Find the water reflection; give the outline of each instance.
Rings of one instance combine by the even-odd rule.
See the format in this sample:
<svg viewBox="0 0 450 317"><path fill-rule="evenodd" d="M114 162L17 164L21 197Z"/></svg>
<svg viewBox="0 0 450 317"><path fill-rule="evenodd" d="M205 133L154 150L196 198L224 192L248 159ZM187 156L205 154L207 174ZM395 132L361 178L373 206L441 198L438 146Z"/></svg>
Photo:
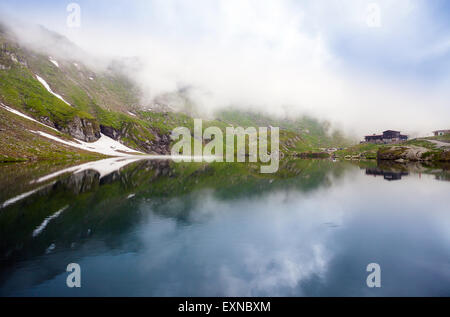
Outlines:
<svg viewBox="0 0 450 317"><path fill-rule="evenodd" d="M0 257L0 295L40 295L203 296L227 295L236 296L368 295L450 295L450 230L450 218L447 199L450 182L436 182L437 176L448 175L448 169L431 166L377 166L372 163L355 163L305 160L285 162L276 175L262 175L255 164L177 164L163 160L137 160L129 162L111 160L90 165L65 167L60 171L37 172L35 167L23 185L26 192L15 192L4 201L22 197L0 208ZM365 265L377 261L382 267L384 284L381 289L368 289L365 284ZM73 261L82 266L82 289L68 289L65 283L65 267ZM366 168L392 172L393 167L399 173L411 173L400 182L384 182L383 178L366 177Z"/></svg>
<svg viewBox="0 0 450 317"><path fill-rule="evenodd" d="M382 176L385 180L391 181L396 180L401 180L402 176L406 176L409 175L409 172L404 172L400 171L398 172L392 171L388 171L378 168L366 168L366 175L378 176Z"/></svg>

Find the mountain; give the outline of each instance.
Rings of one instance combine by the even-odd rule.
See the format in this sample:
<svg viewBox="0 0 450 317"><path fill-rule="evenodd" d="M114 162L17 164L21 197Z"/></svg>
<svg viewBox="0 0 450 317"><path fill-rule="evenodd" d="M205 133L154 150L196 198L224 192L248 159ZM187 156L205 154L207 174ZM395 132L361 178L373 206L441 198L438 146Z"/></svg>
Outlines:
<svg viewBox="0 0 450 317"><path fill-rule="evenodd" d="M190 109L196 109L182 90L156 97L151 104L142 104L142 91L122 69L131 67L139 68L139 59L130 59L116 60L105 67L95 67L95 58L88 59L84 52L66 38L42 27L37 28L38 40L34 43L24 43L14 32L4 25L0 25L0 112L2 116L0 122L0 133L2 137L0 153L0 160L7 161L51 158L53 153L65 153L64 157L76 158L93 156L89 151L95 151L105 155L110 153L96 150L96 146L100 143L115 141L118 147L123 144L130 151L149 153L166 154L170 153L170 131L178 126L194 127ZM204 127L215 125L223 129L229 125L256 126L277 126L281 127L280 138L282 152L286 154L297 151L315 151L320 148L348 143L347 139L338 133L330 134L328 123L305 117L293 120L275 120L259 114L234 110L229 110L217 114L217 119L204 121ZM172 106L178 104L183 104L182 111L177 107ZM84 64L83 60L91 61ZM95 145L89 147L89 142ZM61 139L66 140L62 145ZM51 144L50 148L44 144ZM44 44L49 45L47 50Z"/></svg>

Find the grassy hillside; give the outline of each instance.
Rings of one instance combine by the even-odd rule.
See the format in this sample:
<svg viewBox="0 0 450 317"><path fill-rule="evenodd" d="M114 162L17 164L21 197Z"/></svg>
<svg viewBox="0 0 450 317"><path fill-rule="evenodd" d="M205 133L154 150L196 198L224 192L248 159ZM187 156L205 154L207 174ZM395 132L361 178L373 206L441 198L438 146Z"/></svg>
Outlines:
<svg viewBox="0 0 450 317"><path fill-rule="evenodd" d="M234 110L221 111L218 115L218 119L230 124L240 125L244 127L253 126L253 127L266 126L271 126L280 127L280 141L284 146L286 152L305 152L309 151L318 152L323 148L336 147L342 147L350 145L353 142L339 131L332 131L328 122L305 116L293 119L284 119L272 118L265 115Z"/></svg>
<svg viewBox="0 0 450 317"><path fill-rule="evenodd" d="M189 128L193 133L193 118L186 114L167 111L162 112L146 111L139 103L141 92L122 71L123 66L120 61L112 63L109 68L102 70L93 70L69 54L64 58L52 57L41 52L33 51L20 45L12 33L4 28L0 30L0 101L6 105L27 114L35 119L59 130L67 136L90 142L99 138L101 132L131 148L148 153L169 154L171 145L170 132L176 127L182 126ZM255 113L228 110L218 114L216 120L203 120L203 129L213 125L225 131L225 127L234 126L250 127L271 126L280 127L280 150L286 155L296 155L303 152L319 152L326 147L340 147L350 143L341 133L330 131L329 124L306 116L291 120L277 119ZM27 143L17 157L35 157L35 151L47 151L24 137L18 140ZM61 36L44 30L50 41L57 46L61 44L76 50L76 46ZM61 96L69 105L51 93L38 81L36 76L43 78L54 92ZM9 157L13 152L0 149L0 155ZM6 126L6 119L1 124Z"/></svg>
<svg viewBox="0 0 450 317"><path fill-rule="evenodd" d="M364 143L348 147L334 153L335 156L341 158L354 158L369 159L392 160L417 161L450 161L450 153L448 148L443 148L429 141L437 139L434 137L430 138L420 139L414 139L394 144L378 144Z"/></svg>
<svg viewBox="0 0 450 317"><path fill-rule="evenodd" d="M450 143L450 134L446 134L441 136L436 136L425 138L430 140L434 140Z"/></svg>
<svg viewBox="0 0 450 317"><path fill-rule="evenodd" d="M65 127L72 121L74 117L84 118L90 120L94 120L94 117L90 114L68 105L50 93L36 80L31 72L26 68L14 64L9 70L0 71L0 95L3 102L8 105L12 105L17 109L30 114L35 118L39 120L43 118L48 118L56 126Z"/></svg>
<svg viewBox="0 0 450 317"><path fill-rule="evenodd" d="M53 130L46 128L39 124L18 116L0 107L0 162L15 162L31 160L48 160L52 161L57 160L82 161L103 158L103 155L73 148L38 135L31 133L30 130L39 130L63 138L69 138L63 134L58 133Z"/></svg>

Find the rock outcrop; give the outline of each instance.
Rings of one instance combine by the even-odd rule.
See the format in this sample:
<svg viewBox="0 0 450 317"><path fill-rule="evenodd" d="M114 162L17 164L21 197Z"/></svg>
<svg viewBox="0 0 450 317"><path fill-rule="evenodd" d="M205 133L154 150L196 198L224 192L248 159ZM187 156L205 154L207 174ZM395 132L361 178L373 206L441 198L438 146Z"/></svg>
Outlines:
<svg viewBox="0 0 450 317"><path fill-rule="evenodd" d="M146 131L139 131L143 128L138 127L134 125L126 125L120 130L110 127L101 125L100 128L102 133L118 141L125 139L131 140L133 142L138 146L139 150L142 150L150 154L158 154L165 155L170 154L170 144L171 142L170 135L166 134L161 134L157 131L153 129L149 129Z"/></svg>
<svg viewBox="0 0 450 317"><path fill-rule="evenodd" d="M377 153L377 160L387 160L399 162L430 161L450 161L450 151L438 149L432 150L423 147L410 145L408 146L396 146L385 148L381 148Z"/></svg>
<svg viewBox="0 0 450 317"><path fill-rule="evenodd" d="M106 126L102 125L100 125L100 129L103 134L115 140L118 140L120 136L120 131L117 130L111 127Z"/></svg>
<svg viewBox="0 0 450 317"><path fill-rule="evenodd" d="M72 121L71 121L64 127L56 126L57 129L65 133L69 134L75 138L87 142L92 142L98 140L100 137L100 129L98 123L94 120L82 118L75 116Z"/></svg>
<svg viewBox="0 0 450 317"><path fill-rule="evenodd" d="M166 155L170 154L170 147L171 139L169 135L165 134L161 135L155 132L154 137L155 135L155 140L148 141L144 143L143 147L154 153Z"/></svg>

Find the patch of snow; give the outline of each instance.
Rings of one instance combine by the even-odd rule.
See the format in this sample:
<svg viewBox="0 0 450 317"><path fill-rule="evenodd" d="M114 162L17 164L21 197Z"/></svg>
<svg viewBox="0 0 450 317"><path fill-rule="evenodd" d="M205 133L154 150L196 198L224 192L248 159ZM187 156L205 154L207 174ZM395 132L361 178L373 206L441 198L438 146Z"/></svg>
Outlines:
<svg viewBox="0 0 450 317"><path fill-rule="evenodd" d="M106 155L115 156L127 156L139 154L145 154L143 153L129 148L117 141L103 134L101 136L97 141L89 143L78 140L74 141L68 141L41 131L36 131L30 130L30 132L40 135L61 143L74 147L81 149Z"/></svg>
<svg viewBox="0 0 450 317"><path fill-rule="evenodd" d="M100 175L100 179L125 166L133 162L141 160L141 158L137 157L133 157L129 158L111 158L98 161L90 162L86 163L76 166L70 167L42 177L31 182L34 183L38 183L43 182L63 174L67 173L71 173L76 174L88 170L93 170L97 171Z"/></svg>
<svg viewBox="0 0 450 317"><path fill-rule="evenodd" d="M46 227L51 220L57 218L62 212L66 210L69 206L67 205L48 217L44 219L44 221L33 231L32 236L35 237L41 233Z"/></svg>
<svg viewBox="0 0 450 317"><path fill-rule="evenodd" d="M71 106L71 104L64 100L63 97L56 93L52 91L52 90L48 84L44 79L37 75L36 76L36 77L41 84L52 94L56 97L63 101L64 102L68 105Z"/></svg>
<svg viewBox="0 0 450 317"><path fill-rule="evenodd" d="M55 66L59 68L59 63L55 60L50 57L49 56L49 61L55 65Z"/></svg>
<svg viewBox="0 0 450 317"><path fill-rule="evenodd" d="M66 173L73 173L75 174L87 170L95 170L100 174L100 178L110 174L115 171L129 164L143 159L146 156L132 157L126 158L122 157L118 158L112 158L95 161L86 163L76 166L67 168L50 174L42 177L38 179L31 181L30 184L41 183ZM30 196L39 191L55 184L55 180L54 182L49 183L27 192L23 193L12 198L7 200L0 204L0 209L4 208Z"/></svg>
<svg viewBox="0 0 450 317"><path fill-rule="evenodd" d="M4 208L33 194L48 186L50 186L54 184L55 183L51 183L51 184L46 185L24 193L7 200L0 205L0 209L3 208Z"/></svg>
<svg viewBox="0 0 450 317"><path fill-rule="evenodd" d="M111 158L85 163L80 165L67 168L50 174L39 178L30 182L31 183L39 183L44 182L56 177L65 173L74 173L74 174L82 172L86 170L93 170L97 171L100 175L100 179L110 174L131 163L143 160L161 160L174 159L175 156L165 155L144 155L139 156L135 156L121 157ZM178 159L181 156L176 156Z"/></svg>
<svg viewBox="0 0 450 317"><path fill-rule="evenodd" d="M133 116L137 117L136 116L134 113L127 111L128 114L132 116Z"/></svg>
<svg viewBox="0 0 450 317"><path fill-rule="evenodd" d="M71 167L46 175L30 182L30 184L35 184L44 182L66 173L73 173L75 174L87 170L96 170L100 175L100 179L110 174L131 163L143 160L162 160L186 158L196 158L194 157L187 156L155 155L142 155L138 156L116 157L86 163L76 166ZM49 186L55 185L56 181L50 183L39 187L35 189L19 195L7 200L0 205L0 209L4 208L25 198ZM129 194L128 198L131 198Z"/></svg>
<svg viewBox="0 0 450 317"><path fill-rule="evenodd" d="M55 248L57 246L53 243L46 249L45 253L47 254L51 253Z"/></svg>
<svg viewBox="0 0 450 317"><path fill-rule="evenodd" d="M53 130L57 132L59 132L58 130L54 128L44 124L18 111L7 106L2 103L0 103L2 108L3 108L8 111L20 116L27 119L35 122L48 128Z"/></svg>

